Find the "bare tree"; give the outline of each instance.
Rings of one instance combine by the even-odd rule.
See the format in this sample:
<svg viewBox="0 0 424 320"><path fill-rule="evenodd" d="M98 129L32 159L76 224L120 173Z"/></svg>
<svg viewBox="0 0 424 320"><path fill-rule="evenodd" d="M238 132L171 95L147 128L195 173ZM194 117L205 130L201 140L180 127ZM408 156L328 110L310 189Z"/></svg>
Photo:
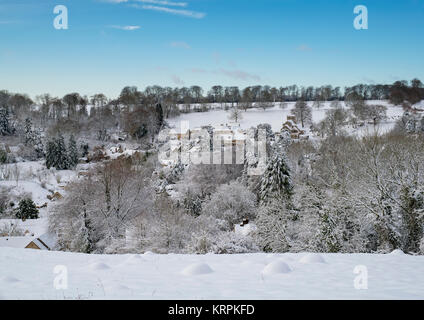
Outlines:
<svg viewBox="0 0 424 320"><path fill-rule="evenodd" d="M312 122L312 110L305 101L301 100L297 101L294 107L291 111L292 114L296 116L297 120L301 122L302 127L305 127L305 124L308 123Z"/></svg>

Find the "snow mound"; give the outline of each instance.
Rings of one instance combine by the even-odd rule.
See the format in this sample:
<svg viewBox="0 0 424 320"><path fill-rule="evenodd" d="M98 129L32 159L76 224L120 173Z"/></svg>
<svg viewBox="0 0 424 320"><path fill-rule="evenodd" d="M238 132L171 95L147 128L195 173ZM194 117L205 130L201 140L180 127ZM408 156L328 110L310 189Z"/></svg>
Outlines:
<svg viewBox="0 0 424 320"><path fill-rule="evenodd" d="M10 276L6 276L6 277L1 278L2 282L9 283L13 283L20 282L20 280L14 277Z"/></svg>
<svg viewBox="0 0 424 320"><path fill-rule="evenodd" d="M405 254L402 250L398 249L393 250L390 254L393 255L405 255Z"/></svg>
<svg viewBox="0 0 424 320"><path fill-rule="evenodd" d="M92 264L88 267L92 270L103 270L110 269L110 267L106 264L101 262L97 262Z"/></svg>
<svg viewBox="0 0 424 320"><path fill-rule="evenodd" d="M183 270L182 273L183 274L188 276L191 275L197 275L213 273L213 271L209 265L205 263L196 263L198 264L194 264L190 265Z"/></svg>
<svg viewBox="0 0 424 320"><path fill-rule="evenodd" d="M292 271L288 264L283 261L275 261L270 263L262 270L262 274L267 275L280 274L284 273L288 273Z"/></svg>
<svg viewBox="0 0 424 320"><path fill-rule="evenodd" d="M299 261L301 263L307 264L318 263L326 263L324 259L321 255L317 254L306 254L306 255L302 257Z"/></svg>
<svg viewBox="0 0 424 320"><path fill-rule="evenodd" d="M146 255L154 255L154 253L150 251L147 251L143 254Z"/></svg>

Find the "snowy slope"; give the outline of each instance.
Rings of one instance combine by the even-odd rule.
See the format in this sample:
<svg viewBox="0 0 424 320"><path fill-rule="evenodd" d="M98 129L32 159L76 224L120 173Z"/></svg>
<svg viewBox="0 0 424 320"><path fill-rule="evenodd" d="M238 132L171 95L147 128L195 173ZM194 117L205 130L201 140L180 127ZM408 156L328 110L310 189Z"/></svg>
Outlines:
<svg viewBox="0 0 424 320"><path fill-rule="evenodd" d="M11 200L17 206L20 199L27 197L31 198L37 206L42 206L47 203L47 207L39 208L39 219L22 221L18 219L0 219L0 228L7 225L14 224L18 226L23 232L28 231L29 242L34 237L38 237L47 232L48 224L48 210L54 203L46 197L54 192L58 192L64 196L66 193L65 186L77 177L77 171L67 170L57 171L54 169L47 169L44 164L44 161L30 161L26 162L22 162L7 165L10 169L12 173L8 180L0 180L0 187L7 190ZM14 176L15 171L19 172L18 180Z"/></svg>
<svg viewBox="0 0 424 320"><path fill-rule="evenodd" d="M282 109L277 105L271 108L265 110L256 108L248 109L245 113L243 110L240 124L242 129L248 129L253 126L256 126L263 123L267 123L271 125L272 129L276 132L281 130L282 124L287 120L287 116L291 114L291 110L294 108L295 102L288 102L286 108ZM208 112L195 112L186 114L182 114L178 117L167 120L172 126L179 130L181 121L188 121L191 129L198 127L209 125L214 125L228 122L229 111L216 109ZM377 104L387 106L387 120L379 125L379 133L386 132L393 128L396 121L403 115L403 111L402 107L390 105L387 101L368 101L367 104ZM307 104L313 108L312 118L313 122L317 123L321 121L325 118L325 114L330 108L331 102L323 103L320 108L313 107L312 101ZM349 132L360 135L366 133L366 130L374 130L371 126L367 126L354 132L348 129ZM343 101L341 104L345 107Z"/></svg>
<svg viewBox="0 0 424 320"><path fill-rule="evenodd" d="M304 253L294 254L204 255L157 255L149 253L142 255L91 255L57 252L50 252L26 249L0 248L0 297L7 299L424 299L424 257L392 253L387 255L351 254L324 254L319 256ZM58 265L66 266L68 273L68 290L56 290L53 285L56 275L53 268ZM354 280L358 275L353 272L357 265L363 265L368 269L368 290L357 290L354 286Z"/></svg>

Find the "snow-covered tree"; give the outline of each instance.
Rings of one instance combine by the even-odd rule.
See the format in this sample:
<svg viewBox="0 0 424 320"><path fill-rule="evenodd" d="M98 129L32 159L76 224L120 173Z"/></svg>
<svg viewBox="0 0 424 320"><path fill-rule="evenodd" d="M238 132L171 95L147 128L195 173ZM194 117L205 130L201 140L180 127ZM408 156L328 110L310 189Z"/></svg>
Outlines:
<svg viewBox="0 0 424 320"><path fill-rule="evenodd" d="M73 169L77 166L79 158L78 153L77 144L73 135L71 135L69 139L68 148L67 152L69 168L72 169Z"/></svg>
<svg viewBox="0 0 424 320"><path fill-rule="evenodd" d="M305 125L312 122L312 108L308 106L308 105L305 101L301 100L300 100L296 102L295 106L291 111L291 112L296 118L304 129Z"/></svg>
<svg viewBox="0 0 424 320"><path fill-rule="evenodd" d="M269 160L264 174L263 175L261 180L260 195L260 200L264 202L265 201L270 198L277 197L285 198L289 199L292 195L293 187L290 170L287 158L285 154L281 152L276 152Z"/></svg>
<svg viewBox="0 0 424 320"><path fill-rule="evenodd" d="M266 252L286 252L290 250L290 240L288 234L288 230L293 222L294 215L291 209L287 205L283 199L275 198L266 203L261 205L256 222L257 228L255 236L260 249Z"/></svg>
<svg viewBox="0 0 424 320"><path fill-rule="evenodd" d="M16 131L12 123L8 108L6 107L4 108L0 108L0 135L5 136L9 135L13 135L15 132Z"/></svg>
<svg viewBox="0 0 424 320"><path fill-rule="evenodd" d="M227 184L221 185L212 195L210 200L205 203L201 214L212 216L223 223L221 223L223 230L229 231L233 230L235 224L240 224L245 219L253 220L256 215L256 199L255 195L239 182L234 181Z"/></svg>
<svg viewBox="0 0 424 320"><path fill-rule="evenodd" d="M413 187L405 188L401 191L401 204L400 213L403 219L403 230L402 234L403 250L416 253L420 252L420 242L424 235L424 187L422 186L416 188Z"/></svg>
<svg viewBox="0 0 424 320"><path fill-rule="evenodd" d="M24 199L19 202L19 206L16 213L16 217L19 219L36 219L38 218L38 214L39 212L35 204L31 199L27 198L25 199Z"/></svg>
<svg viewBox="0 0 424 320"><path fill-rule="evenodd" d="M230 121L231 120L237 123L238 123L242 118L243 120L242 111L237 105L235 106L234 106L230 109L228 117Z"/></svg>
<svg viewBox="0 0 424 320"><path fill-rule="evenodd" d="M26 118L25 120L24 129L24 134L25 144L27 145L32 143L33 141L33 133L32 122L30 118Z"/></svg>
<svg viewBox="0 0 424 320"><path fill-rule="evenodd" d="M40 131L33 128L33 126L32 122L30 118L25 119L24 130L24 135L25 145L27 146L31 146L34 150L38 159L44 156L44 146L42 140Z"/></svg>
<svg viewBox="0 0 424 320"><path fill-rule="evenodd" d="M67 150L64 138L61 134L56 138L49 141L46 146L46 166L48 169L52 167L56 168L58 170L66 170L70 168L70 164Z"/></svg>

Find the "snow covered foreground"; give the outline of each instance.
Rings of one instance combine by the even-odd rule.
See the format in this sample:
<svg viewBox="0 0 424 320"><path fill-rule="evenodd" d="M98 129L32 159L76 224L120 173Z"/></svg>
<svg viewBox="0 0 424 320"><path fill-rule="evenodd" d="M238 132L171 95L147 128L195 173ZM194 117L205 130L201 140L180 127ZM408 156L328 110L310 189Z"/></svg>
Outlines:
<svg viewBox="0 0 424 320"><path fill-rule="evenodd" d="M0 298L5 299L230 299L424 299L424 256L408 256L400 252L383 255L355 254L324 254L320 255L303 253L295 254L197 255L158 255L150 253L139 255L89 255L70 253L41 251L26 249L0 248ZM355 277L366 276L364 266L368 272L368 289L363 290L354 289ZM67 270L68 290L54 289L55 278L66 276L63 270ZM63 280L55 283L64 284ZM359 272L354 273L355 266Z"/></svg>

